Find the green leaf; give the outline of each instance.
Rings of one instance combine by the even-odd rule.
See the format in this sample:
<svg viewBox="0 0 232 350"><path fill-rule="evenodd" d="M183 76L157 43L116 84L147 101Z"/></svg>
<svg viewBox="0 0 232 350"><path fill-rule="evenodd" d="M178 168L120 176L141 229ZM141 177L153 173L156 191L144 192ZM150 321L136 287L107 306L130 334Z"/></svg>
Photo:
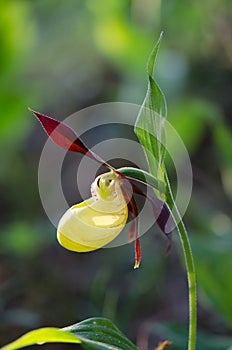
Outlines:
<svg viewBox="0 0 232 350"><path fill-rule="evenodd" d="M92 318L69 327L63 329L68 331L78 336L81 340L84 348L89 349L108 349L135 350L139 349L129 340L123 334L110 320L102 318Z"/></svg>
<svg viewBox="0 0 232 350"><path fill-rule="evenodd" d="M153 72L162 36L162 32L149 57L147 65L148 83L148 89L144 100L139 112L135 125L135 132L140 142L143 146L151 174L159 180L164 181L163 170L163 162L165 154L165 149L163 145L164 141L164 124L167 114L166 100L160 88L153 77Z"/></svg>
<svg viewBox="0 0 232 350"><path fill-rule="evenodd" d="M41 345L45 343L81 343L81 342L76 336L71 333L66 332L61 330L57 328L42 328L40 329L34 330L30 332L29 332L18 339L7 345L1 348L1 350L14 350L36 344Z"/></svg>
<svg viewBox="0 0 232 350"><path fill-rule="evenodd" d="M115 350L138 350L138 348L131 342L124 335L110 320L102 318L92 318L62 329L54 328L43 328L32 331L24 335L15 341L1 348L1 350L16 350L28 346L38 344L36 345L41 345L45 343L80 343L85 349L92 350L108 349Z"/></svg>

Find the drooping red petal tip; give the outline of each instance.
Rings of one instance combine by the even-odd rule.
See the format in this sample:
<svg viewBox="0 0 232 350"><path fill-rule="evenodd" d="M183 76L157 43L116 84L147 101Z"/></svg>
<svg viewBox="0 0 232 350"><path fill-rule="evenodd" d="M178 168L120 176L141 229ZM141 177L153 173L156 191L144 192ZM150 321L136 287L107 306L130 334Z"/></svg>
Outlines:
<svg viewBox="0 0 232 350"><path fill-rule="evenodd" d="M138 237L136 240L135 246L136 254L136 258L134 268L135 269L139 268L141 261L141 251L139 239Z"/></svg>

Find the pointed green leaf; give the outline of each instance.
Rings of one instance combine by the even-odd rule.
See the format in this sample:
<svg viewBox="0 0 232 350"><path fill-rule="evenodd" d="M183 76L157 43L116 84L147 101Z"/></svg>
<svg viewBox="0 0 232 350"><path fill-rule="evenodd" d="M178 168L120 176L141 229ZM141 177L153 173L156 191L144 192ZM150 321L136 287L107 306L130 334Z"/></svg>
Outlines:
<svg viewBox="0 0 232 350"><path fill-rule="evenodd" d="M11 343L1 348L1 350L14 350L29 346L34 345L36 344L41 345L45 343L81 343L81 342L76 336L71 333L66 332L61 330L57 328L41 328L27 333Z"/></svg>
<svg viewBox="0 0 232 350"><path fill-rule="evenodd" d="M162 117L166 118L167 116L167 107L165 97L162 91L154 79L153 76L155 64L163 34L162 32L161 32L160 36L151 53L148 59L147 65L148 83L148 88L144 103L147 104L146 107L149 108L157 113Z"/></svg>
<svg viewBox="0 0 232 350"><path fill-rule="evenodd" d="M98 350L102 349L109 350L138 350L138 348L129 340L123 334L110 320L102 318L92 318L62 329L54 328L43 328L32 331L24 335L15 341L1 348L1 350L15 350L32 345L41 345L45 343L78 343L82 345L84 349L91 350Z"/></svg>
<svg viewBox="0 0 232 350"><path fill-rule="evenodd" d="M140 109L135 125L135 132L140 142L143 146L147 159L150 171L152 175L157 177L161 182L163 179L163 163L165 152L163 145L164 141L164 125L167 112L166 100L160 88L153 77L153 73L156 59L162 37L162 32L155 46L152 51L147 63L148 87L144 101ZM155 156L156 162L153 160Z"/></svg>
<svg viewBox="0 0 232 350"><path fill-rule="evenodd" d="M125 336L110 320L103 318L92 318L69 327L64 328L63 330L68 331L77 336L82 342L83 347L87 349L98 349L131 350L139 350L130 340L128 340Z"/></svg>

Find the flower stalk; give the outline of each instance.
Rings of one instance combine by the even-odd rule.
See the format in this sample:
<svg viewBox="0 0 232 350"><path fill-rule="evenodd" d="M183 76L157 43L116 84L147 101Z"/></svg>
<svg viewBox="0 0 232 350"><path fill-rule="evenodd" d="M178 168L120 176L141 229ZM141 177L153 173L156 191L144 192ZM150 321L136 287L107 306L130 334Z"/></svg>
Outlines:
<svg viewBox="0 0 232 350"><path fill-rule="evenodd" d="M176 226L180 239L185 260L186 271L187 271L189 307L189 331L188 346L188 350L195 350L196 346L197 326L197 297L196 276L193 256L189 239L188 234L181 216L177 207L174 200L169 181L168 176L165 170L165 179L167 186L167 203L173 210L174 215L177 222L177 226Z"/></svg>
<svg viewBox="0 0 232 350"><path fill-rule="evenodd" d="M188 350L195 350L196 346L197 324L197 299L196 276L194 262L190 242L188 236L188 234L181 216L175 202L166 170L165 171L165 177L166 189L165 193L167 206L172 209L172 216L175 221L177 230L179 235L184 256L185 260L185 264L187 273L188 287L189 318L189 331L188 346ZM154 188L159 188L158 183L156 178L150 174L140 169L130 168L125 167L117 170L122 173L126 176L133 178L142 182Z"/></svg>

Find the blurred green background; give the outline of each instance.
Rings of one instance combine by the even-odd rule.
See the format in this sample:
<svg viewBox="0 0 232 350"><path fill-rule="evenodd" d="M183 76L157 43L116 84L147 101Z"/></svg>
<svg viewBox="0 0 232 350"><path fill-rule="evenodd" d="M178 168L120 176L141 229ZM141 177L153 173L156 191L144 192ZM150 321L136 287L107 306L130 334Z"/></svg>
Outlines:
<svg viewBox="0 0 232 350"><path fill-rule="evenodd" d="M5 344L30 329L43 326L65 326L92 316L110 317L142 350L153 349L161 339L176 339L170 349L186 349L187 305L186 278L177 237L169 255L165 256L165 241L156 227L141 239L143 260L139 271L133 271L133 247L129 245L109 250L105 249L89 254L77 254L66 251L56 243L55 229L47 218L40 201L37 183L37 167L46 136L27 109L27 106L62 119L78 110L97 103L116 101L142 103L146 88L145 66L149 52L163 29L164 35L157 64L156 77L167 98L169 111L168 118L183 138L192 160L194 183L192 199L185 217L196 263L199 297L199 350L228 349L232 342L232 135L232 11L231 0L110 0L106 1L88 0L84 1L2 0L0 4L0 213L0 343ZM72 345L45 345L49 349L67 349Z"/></svg>

